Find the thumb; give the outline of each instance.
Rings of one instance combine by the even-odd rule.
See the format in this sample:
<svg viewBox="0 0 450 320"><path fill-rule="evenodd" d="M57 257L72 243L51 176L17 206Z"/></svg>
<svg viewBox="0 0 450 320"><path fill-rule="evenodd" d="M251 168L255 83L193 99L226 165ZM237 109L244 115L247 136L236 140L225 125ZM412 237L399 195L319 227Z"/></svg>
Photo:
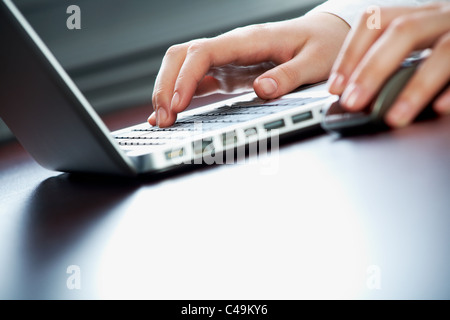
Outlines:
<svg viewBox="0 0 450 320"><path fill-rule="evenodd" d="M327 68L323 63L314 63L312 56L305 52L298 55L292 59L271 69L260 76L254 81L253 86L256 94L261 98L267 100L277 98L292 91L301 85L318 82L327 79L331 65Z"/></svg>

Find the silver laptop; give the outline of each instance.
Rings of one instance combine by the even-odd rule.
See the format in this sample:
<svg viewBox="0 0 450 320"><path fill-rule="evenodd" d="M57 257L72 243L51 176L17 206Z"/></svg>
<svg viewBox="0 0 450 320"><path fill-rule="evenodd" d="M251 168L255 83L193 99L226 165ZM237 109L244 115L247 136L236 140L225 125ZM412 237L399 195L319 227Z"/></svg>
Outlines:
<svg viewBox="0 0 450 320"><path fill-rule="evenodd" d="M113 132L109 131L86 99L30 25L12 2L8 0L1 0L0 15L0 33L2 44L0 51L0 71L2 79L0 89L0 116L23 146L38 163L48 169L65 172L77 172L134 176L139 174L161 172L189 164L220 162L224 154L266 141L280 138L320 127L321 113L322 106L329 105L336 98L328 94L324 83L302 88L275 100L263 101L252 92L234 98L181 113L173 127L159 128L144 123Z"/></svg>

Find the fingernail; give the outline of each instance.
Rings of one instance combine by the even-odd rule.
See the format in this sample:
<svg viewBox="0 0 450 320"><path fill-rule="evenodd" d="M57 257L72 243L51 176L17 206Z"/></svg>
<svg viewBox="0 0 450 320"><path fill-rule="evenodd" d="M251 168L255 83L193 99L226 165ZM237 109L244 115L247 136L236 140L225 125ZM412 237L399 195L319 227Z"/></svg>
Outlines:
<svg viewBox="0 0 450 320"><path fill-rule="evenodd" d="M154 115L156 113L154 112L151 114L150 115L147 120L148 123Z"/></svg>
<svg viewBox="0 0 450 320"><path fill-rule="evenodd" d="M180 96L178 92L175 92L172 98L171 104L170 106L170 110L173 110L177 108L179 104L180 100Z"/></svg>
<svg viewBox="0 0 450 320"><path fill-rule="evenodd" d="M271 78L263 78L265 79L260 79L258 82L259 85L264 94L264 95L269 96L273 95L277 90L278 88L276 81Z"/></svg>
<svg viewBox="0 0 450 320"><path fill-rule="evenodd" d="M338 73L333 73L330 77L328 81L328 88L329 92L336 94L341 94L344 89L344 76Z"/></svg>
<svg viewBox="0 0 450 320"><path fill-rule="evenodd" d="M356 104L360 99L362 95L361 90L359 86L355 84L350 84L347 88L342 95L342 102L346 108L351 109L355 108Z"/></svg>
<svg viewBox="0 0 450 320"><path fill-rule="evenodd" d="M157 114L157 125L159 126L160 124L165 122L167 118L167 111L163 108L159 108Z"/></svg>
<svg viewBox="0 0 450 320"><path fill-rule="evenodd" d="M405 102L406 101L402 101L395 104L386 115L386 121L391 125L395 127L403 127L407 125L410 121L410 113L412 109L409 103Z"/></svg>

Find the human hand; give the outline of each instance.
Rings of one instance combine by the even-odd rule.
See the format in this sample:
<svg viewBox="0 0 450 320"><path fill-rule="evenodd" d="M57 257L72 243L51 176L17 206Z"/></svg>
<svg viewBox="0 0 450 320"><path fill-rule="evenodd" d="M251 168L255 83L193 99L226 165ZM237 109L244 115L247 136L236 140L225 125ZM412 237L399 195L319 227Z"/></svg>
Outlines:
<svg viewBox="0 0 450 320"><path fill-rule="evenodd" d="M214 38L195 40L169 48L164 58L154 86L152 101L155 112L148 118L149 124L164 127L172 125L175 121L178 113L186 109L195 95L203 95L218 92L235 92L253 88L258 96L264 99L273 99L289 92L303 84L319 82L327 79L332 66L350 28L342 19L327 13L316 13L292 20L249 26L236 29Z"/></svg>
<svg viewBox="0 0 450 320"><path fill-rule="evenodd" d="M400 127L408 125L430 102L437 95L444 89L433 104L434 110L439 113L450 113L450 3L436 3L430 5L415 7L402 7L382 8L380 12L381 26L377 29L368 29L367 22L371 14L367 13L362 16L357 26L349 35L333 67L329 81L329 91L334 94L341 95L341 103L348 111L360 111L371 101L387 79L413 51L432 48L431 55L425 60L400 94L384 118L386 123L392 127Z"/></svg>

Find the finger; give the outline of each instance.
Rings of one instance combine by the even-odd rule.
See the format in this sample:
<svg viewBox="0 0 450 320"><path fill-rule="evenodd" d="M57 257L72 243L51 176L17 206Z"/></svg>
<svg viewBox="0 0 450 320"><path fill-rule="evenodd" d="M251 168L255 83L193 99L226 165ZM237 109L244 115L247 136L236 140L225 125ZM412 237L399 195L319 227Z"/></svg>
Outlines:
<svg viewBox="0 0 450 320"><path fill-rule="evenodd" d="M157 121L157 125L161 128L169 127L170 126L174 124L177 118L177 113L172 112L171 110L167 110L166 108L162 108L157 110L157 115L156 113Z"/></svg>
<svg viewBox="0 0 450 320"><path fill-rule="evenodd" d="M388 28L369 50L354 71L342 96L342 100L343 106L350 110L361 110L366 106L380 88L385 81L398 67L403 60L413 51L420 48L426 48L450 28L450 20L449 11L444 14L438 10L431 10L427 11L420 11L395 19Z"/></svg>
<svg viewBox="0 0 450 320"><path fill-rule="evenodd" d="M333 67L328 83L330 93L340 95L342 94L351 75L366 53L369 49L383 33L392 21L401 14L405 14L418 11L416 7L395 7L383 8L369 7L367 11L363 13L359 20L355 29L354 28L346 39Z"/></svg>
<svg viewBox="0 0 450 320"><path fill-rule="evenodd" d="M372 29L367 28L366 22L370 18L368 11L361 16L361 17L355 28L351 30L344 42L341 50L332 68L328 82L329 92L337 95L341 95L351 74L366 52L375 41L383 32L381 27Z"/></svg>
<svg viewBox="0 0 450 320"><path fill-rule="evenodd" d="M160 109L155 109L155 111L149 116L148 120L147 120L150 125L154 126L158 126L162 128L167 127L171 125L175 122L177 118L177 114L170 111L166 111L166 109L164 108L158 108ZM160 123L160 119L166 119L166 122L162 123ZM166 124L169 123L171 124Z"/></svg>
<svg viewBox="0 0 450 320"><path fill-rule="evenodd" d="M163 123L167 123L173 120L173 116L167 119L167 115L170 115L169 111L174 89L174 85L180 69L184 61L186 55L187 45L177 45L168 49L164 57L155 82L152 98L153 107L155 112L155 116L160 115L154 119L155 123L152 125L156 125L156 121ZM167 112L159 112L157 111L163 108Z"/></svg>
<svg viewBox="0 0 450 320"><path fill-rule="evenodd" d="M397 127L405 126L414 120L421 110L425 108L431 101L447 84L450 78L450 32L440 38L433 50L432 54L422 64L401 93L392 107L386 116L386 121L390 126Z"/></svg>
<svg viewBox="0 0 450 320"><path fill-rule="evenodd" d="M253 86L256 94L263 99L274 99L293 90L303 84L309 82L317 82L326 78L327 72L324 67L321 70L310 67L315 64L310 58L314 55L310 55L305 51L304 51L294 58L266 72L256 79Z"/></svg>
<svg viewBox="0 0 450 320"><path fill-rule="evenodd" d="M271 37L272 32L270 27L265 25L259 25L239 29L215 38L193 42L188 49L185 61L178 75L175 86L173 99L171 107L174 112L181 112L188 106L198 87L211 67L217 67L233 63L237 65L249 65L271 60L275 56L279 49L277 37Z"/></svg>
<svg viewBox="0 0 450 320"><path fill-rule="evenodd" d="M156 113L154 112L149 116L148 120L147 120L150 125L154 126L158 125L156 123Z"/></svg>
<svg viewBox="0 0 450 320"><path fill-rule="evenodd" d="M259 64L247 66L227 65L216 68L210 68L206 76L201 80L196 89L195 96L202 96L218 92L227 93L236 93L250 90L252 88L252 84L255 78L265 71L275 66L272 62L264 62ZM157 108L155 108L155 112L151 114L148 120L151 125L157 125ZM164 122L164 125L170 125Z"/></svg>
<svg viewBox="0 0 450 320"><path fill-rule="evenodd" d="M441 94L435 102L434 104L434 108L436 112L443 114L450 114L450 84L445 91Z"/></svg>
<svg viewBox="0 0 450 320"><path fill-rule="evenodd" d="M393 20L399 16L422 10L434 10L435 5L424 7L391 7L385 8L369 7L367 11L362 15L356 26L345 40L343 47L332 69L328 83L330 93L340 95L342 94L352 74L371 46L376 42Z"/></svg>
<svg viewBox="0 0 450 320"><path fill-rule="evenodd" d="M274 99L291 91L304 84L315 83L327 79L331 68L339 51L341 44L347 33L348 26L340 21L337 21L335 30L336 34L326 41L316 41L320 39L311 39L306 42L294 58L271 69L260 76L256 79L253 86L256 93L261 99Z"/></svg>

